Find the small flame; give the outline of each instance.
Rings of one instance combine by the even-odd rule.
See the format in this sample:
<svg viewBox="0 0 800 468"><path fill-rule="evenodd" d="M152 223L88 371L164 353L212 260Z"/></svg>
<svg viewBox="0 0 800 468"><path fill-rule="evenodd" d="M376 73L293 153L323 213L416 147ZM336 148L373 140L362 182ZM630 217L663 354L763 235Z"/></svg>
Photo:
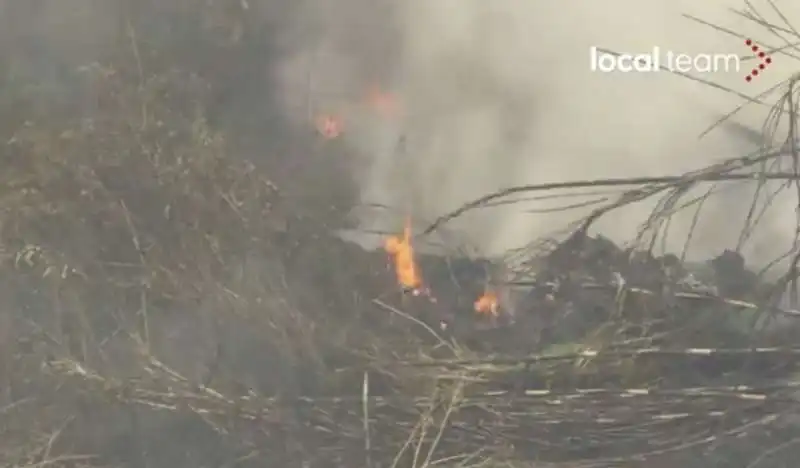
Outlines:
<svg viewBox="0 0 800 468"><path fill-rule="evenodd" d="M487 289L482 296L475 301L474 308L477 313L484 315L489 315L496 318L499 314L499 307L497 295L494 291Z"/></svg>
<svg viewBox="0 0 800 468"><path fill-rule="evenodd" d="M411 224L409 219L405 224L402 237L395 236L391 236L385 241L384 248L387 252L393 258L398 284L405 289L410 290L417 295L426 291L423 287L422 279L419 273L419 269L415 261L413 247L411 243Z"/></svg>
<svg viewBox="0 0 800 468"><path fill-rule="evenodd" d="M369 107L379 114L384 117L391 118L397 117L400 112L400 108L397 97L393 93L381 90L378 86L373 86L368 93L366 100Z"/></svg>
<svg viewBox="0 0 800 468"><path fill-rule="evenodd" d="M339 137L343 131L343 123L340 117L329 115L322 115L317 118L316 123L317 130L325 139L334 139Z"/></svg>

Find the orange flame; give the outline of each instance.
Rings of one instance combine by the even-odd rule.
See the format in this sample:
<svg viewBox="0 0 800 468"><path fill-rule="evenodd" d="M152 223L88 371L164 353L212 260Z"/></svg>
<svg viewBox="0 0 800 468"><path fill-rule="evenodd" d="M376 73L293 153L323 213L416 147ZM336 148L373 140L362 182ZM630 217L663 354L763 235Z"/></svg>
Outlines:
<svg viewBox="0 0 800 468"><path fill-rule="evenodd" d="M499 307L497 295L494 291L487 289L483 295L475 301L474 306L476 312L483 315L490 315L495 318L499 315Z"/></svg>
<svg viewBox="0 0 800 468"><path fill-rule="evenodd" d="M411 242L411 224L409 219L405 224L402 237L395 236L391 236L385 241L384 248L393 258L398 283L404 288L419 293L422 289L423 283L414 256L414 251Z"/></svg>
<svg viewBox="0 0 800 468"><path fill-rule="evenodd" d="M321 115L316 120L316 127L318 132L327 139L334 139L340 136L343 131L343 123L341 119L335 116L329 115Z"/></svg>

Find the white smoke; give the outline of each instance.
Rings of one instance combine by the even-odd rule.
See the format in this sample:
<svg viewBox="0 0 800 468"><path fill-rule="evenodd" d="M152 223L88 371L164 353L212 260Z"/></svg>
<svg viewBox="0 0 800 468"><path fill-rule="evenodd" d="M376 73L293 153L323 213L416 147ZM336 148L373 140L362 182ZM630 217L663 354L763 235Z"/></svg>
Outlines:
<svg viewBox="0 0 800 468"><path fill-rule="evenodd" d="M352 124L347 136L365 158L357 162L364 202L386 203L430 220L490 191L513 185L613 177L678 174L756 149L756 143L725 127L700 140L698 135L716 120L742 104L742 98L668 73L606 74L590 71L589 47L597 46L625 53L647 52L655 46L680 53L748 53L743 38L734 37L683 17L689 14L778 46L785 43L729 10L747 7L740 0L716 0L704 3L615 0L597 3L559 4L521 0L406 0L396 3L394 20L374 17L376 23L397 26L401 44L396 55L372 58L373 66L392 72L381 79L401 96L407 109L406 117L396 122L381 121L349 103L365 85L363 72L350 66L370 53L361 51L356 40L349 43L354 49L341 48L341 36L362 34L361 43L369 44L375 28L359 26L341 1L339 13L324 9L320 20L332 40L299 52L287 63L285 79L297 91L298 76L313 62L313 74L327 89L310 89L316 105L338 106ZM486 210L457 222L484 251L497 252L523 244L577 218L582 211L542 215L525 214L519 205L503 210ZM743 187L730 190L716 202L707 204L692 245L694 255L710 256L735 243L753 190ZM794 217L793 202L787 199L761 227L750 254L763 258L785 248L793 233ZM776 56L774 64L752 83L743 81L746 70L704 74L703 78L752 96L787 78L795 65L789 57ZM653 205L646 203L612 216L600 225L603 233L619 241L630 239ZM682 249L692 212L672 222L670 249ZM741 112L735 120L758 130L767 109L751 107ZM787 17L800 20L799 9L779 0L778 5ZM767 2L754 4L772 22L781 22ZM372 213L364 219L365 227L388 227ZM405 151L396 151L396 141L402 134L407 138ZM367 19L375 11L364 6Z"/></svg>

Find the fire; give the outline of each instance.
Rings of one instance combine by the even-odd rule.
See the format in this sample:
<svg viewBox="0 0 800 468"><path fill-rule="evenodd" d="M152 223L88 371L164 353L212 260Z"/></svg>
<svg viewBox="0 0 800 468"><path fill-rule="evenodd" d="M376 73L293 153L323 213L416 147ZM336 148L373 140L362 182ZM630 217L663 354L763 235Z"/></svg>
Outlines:
<svg viewBox="0 0 800 468"><path fill-rule="evenodd" d="M413 247L411 243L411 224L409 219L405 224L402 237L396 236L391 236L385 241L384 248L393 259L398 283L405 289L411 291L417 295L424 291L422 279L417 265L415 261Z"/></svg>
<svg viewBox="0 0 800 468"><path fill-rule="evenodd" d="M497 295L494 291L487 289L482 296L475 301L474 308L477 313L484 315L489 315L496 318L499 314L499 308Z"/></svg>
<svg viewBox="0 0 800 468"><path fill-rule="evenodd" d="M341 119L335 116L329 115L322 115L316 119L316 127L318 132L327 139L334 139L340 136L343 131L343 123Z"/></svg>
<svg viewBox="0 0 800 468"><path fill-rule="evenodd" d="M369 91L367 97L367 103L372 109L382 116L387 117L397 117L400 112L398 100L393 93L382 90L376 86L373 86Z"/></svg>

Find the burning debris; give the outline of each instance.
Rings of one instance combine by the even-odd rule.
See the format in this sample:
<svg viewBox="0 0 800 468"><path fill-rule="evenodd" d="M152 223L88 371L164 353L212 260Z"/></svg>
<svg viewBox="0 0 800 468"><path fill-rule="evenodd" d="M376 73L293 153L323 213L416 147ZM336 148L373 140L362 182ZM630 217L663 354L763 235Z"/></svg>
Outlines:
<svg viewBox="0 0 800 468"><path fill-rule="evenodd" d="M469 466L600 468L626 466L682 466L681 457L705 464L722 453L754 446L726 467L760 462L798 436L798 312L779 308L780 293L794 285L797 265L767 282L735 250L724 250L710 261L690 264L673 255L653 255L651 246L676 206L652 214L631 248L588 233L592 221L626 204L664 195L674 206L694 184L798 179L797 174L753 174L789 155L773 148L689 174L645 180L590 181L511 188L466 204L414 236L410 220L377 251L365 250L334 235L353 200L315 193L319 205L289 194L268 172L231 155L225 139L185 104L212 101L194 72L175 70L159 49L136 54L145 64L133 63L127 40L112 73L99 73L86 87L102 106L90 123L58 119L73 112L48 112L31 121L19 117L43 105L38 101L0 109L12 135L0 156L4 164L0 217L0 417L0 466L218 466L311 468ZM531 239L532 245L501 258L479 258L461 253L449 242L438 256L423 252L419 244L447 220L510 194L603 185L634 186L587 218L563 241ZM377 114L393 118L403 113L397 95L376 87L364 103ZM332 110L312 123L324 139L343 136L346 122ZM142 81L142 68L154 78Z"/></svg>
<svg viewBox="0 0 800 468"><path fill-rule="evenodd" d="M376 116L386 119L397 119L402 113L399 99L395 94L384 90L377 86L371 86L363 99L363 104ZM345 130L345 120L340 114L332 113L320 113L314 120L314 126L318 134L324 138L331 140L336 139L342 136Z"/></svg>
<svg viewBox="0 0 800 468"><path fill-rule="evenodd" d="M343 121L340 117L332 115L321 115L316 120L316 129L323 138L328 139L335 139L341 136L344 130L344 125Z"/></svg>
<svg viewBox="0 0 800 468"><path fill-rule="evenodd" d="M402 236L389 236L385 242L385 250L392 258L398 283L403 290L411 292L415 295L419 295L424 290L424 286L420 272L416 262L414 251L412 244L412 229L410 220L406 220L403 230Z"/></svg>
<svg viewBox="0 0 800 468"><path fill-rule="evenodd" d="M498 298L495 292L488 288L475 302L474 307L477 313L495 318L499 315L499 307Z"/></svg>

